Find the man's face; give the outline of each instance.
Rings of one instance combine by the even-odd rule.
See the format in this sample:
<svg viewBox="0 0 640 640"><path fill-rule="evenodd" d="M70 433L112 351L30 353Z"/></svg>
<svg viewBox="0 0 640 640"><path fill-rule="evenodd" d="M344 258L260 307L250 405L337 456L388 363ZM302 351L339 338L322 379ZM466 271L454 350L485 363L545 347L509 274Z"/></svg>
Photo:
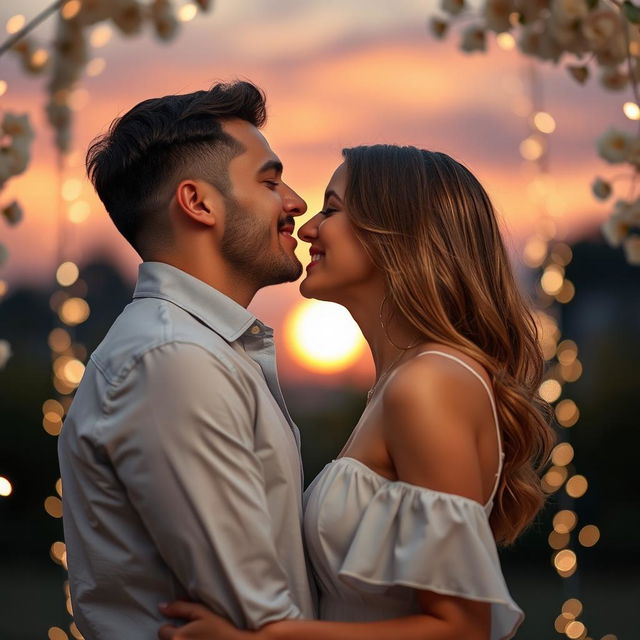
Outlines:
<svg viewBox="0 0 640 640"><path fill-rule="evenodd" d="M239 142L246 150L231 160L228 169L231 193L226 199L224 230L221 247L222 254L226 261L243 280L250 280L257 288L298 279L302 272L302 266L295 255L296 240L292 237L295 216L303 214L307 207L303 199L282 181L282 164L257 128L245 121L235 119L223 123L223 130Z"/></svg>

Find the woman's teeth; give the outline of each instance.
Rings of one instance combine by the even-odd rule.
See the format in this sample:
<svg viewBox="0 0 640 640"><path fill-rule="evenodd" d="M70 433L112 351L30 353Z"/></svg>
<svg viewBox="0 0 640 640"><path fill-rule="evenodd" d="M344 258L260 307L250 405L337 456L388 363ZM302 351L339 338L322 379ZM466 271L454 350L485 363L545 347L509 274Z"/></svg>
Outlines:
<svg viewBox="0 0 640 640"><path fill-rule="evenodd" d="M320 260L323 256L323 254L313 254L315 255L311 256L311 262L316 262Z"/></svg>

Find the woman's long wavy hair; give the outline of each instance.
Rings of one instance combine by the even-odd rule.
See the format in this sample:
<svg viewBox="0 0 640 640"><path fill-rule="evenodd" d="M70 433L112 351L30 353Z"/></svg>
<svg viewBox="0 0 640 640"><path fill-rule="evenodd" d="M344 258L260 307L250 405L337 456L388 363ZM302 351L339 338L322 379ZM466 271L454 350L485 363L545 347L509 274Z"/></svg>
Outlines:
<svg viewBox="0 0 640 640"><path fill-rule="evenodd" d="M505 457L505 462L490 520L495 538L501 544L511 544L533 519L545 501L539 478L554 442L547 405L538 396L544 363L537 337L536 324L516 285L492 205L483 187L467 168L443 153L389 145L375 145L343 149L347 169L346 208L357 233L376 266L385 273L389 307L405 318L423 339L454 347L483 365L492 377Z"/></svg>

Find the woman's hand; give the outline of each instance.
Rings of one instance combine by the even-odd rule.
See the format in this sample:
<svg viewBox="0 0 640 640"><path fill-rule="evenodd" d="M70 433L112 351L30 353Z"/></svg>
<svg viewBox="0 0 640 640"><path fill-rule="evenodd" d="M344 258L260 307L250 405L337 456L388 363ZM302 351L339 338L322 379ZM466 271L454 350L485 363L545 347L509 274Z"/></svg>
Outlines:
<svg viewBox="0 0 640 640"><path fill-rule="evenodd" d="M171 624L162 625L158 633L159 640L241 640L258 639L258 633L239 630L224 618L213 613L203 605L195 603L182 601L176 601L172 603L159 605L161 613L170 618L181 618L188 621L185 625L178 627Z"/></svg>

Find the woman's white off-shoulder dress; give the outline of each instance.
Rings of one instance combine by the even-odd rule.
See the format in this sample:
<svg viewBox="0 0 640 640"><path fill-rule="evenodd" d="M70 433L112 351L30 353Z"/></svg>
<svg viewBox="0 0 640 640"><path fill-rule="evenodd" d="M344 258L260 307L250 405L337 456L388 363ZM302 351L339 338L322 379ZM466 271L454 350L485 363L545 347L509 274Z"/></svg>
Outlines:
<svg viewBox="0 0 640 640"><path fill-rule="evenodd" d="M504 640L512 637L525 616L509 594L501 569L495 543L488 520L502 467L503 456L494 399L486 382L466 363L452 355L437 351L427 351L418 355L436 354L459 362L478 378L489 394L496 424L500 453L495 485L489 502L483 506L474 500L384 478L354 458L341 457L326 465L304 493L304 533L310 560L319 586L319 619L338 621L374 621L422 613L416 597L416 589L492 603L491 640Z"/></svg>

